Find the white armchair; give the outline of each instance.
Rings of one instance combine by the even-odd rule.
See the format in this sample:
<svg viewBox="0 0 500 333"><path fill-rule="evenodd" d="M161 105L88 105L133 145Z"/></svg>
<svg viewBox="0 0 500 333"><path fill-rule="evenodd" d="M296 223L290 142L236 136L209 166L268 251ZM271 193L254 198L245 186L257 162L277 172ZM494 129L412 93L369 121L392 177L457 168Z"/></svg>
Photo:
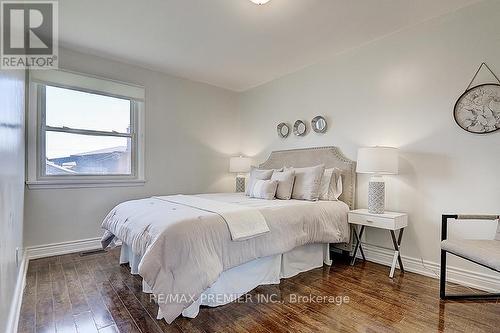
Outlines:
<svg viewBox="0 0 500 333"><path fill-rule="evenodd" d="M441 260L440 289L440 299L483 299L500 298L500 294L473 295L447 295L445 291L446 283L446 263L447 253L449 253L498 272L500 272L500 222L497 231L496 236L494 240L467 240L463 239L451 240L447 240L447 228L449 219L458 220L498 220L500 216L496 215L442 215Z"/></svg>

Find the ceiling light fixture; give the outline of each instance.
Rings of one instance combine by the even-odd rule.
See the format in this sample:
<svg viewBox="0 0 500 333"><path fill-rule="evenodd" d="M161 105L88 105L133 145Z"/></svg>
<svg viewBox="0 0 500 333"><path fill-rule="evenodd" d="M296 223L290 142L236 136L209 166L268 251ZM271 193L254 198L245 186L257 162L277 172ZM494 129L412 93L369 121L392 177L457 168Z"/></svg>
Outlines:
<svg viewBox="0 0 500 333"><path fill-rule="evenodd" d="M263 5L269 2L271 0L249 0L255 4L259 5Z"/></svg>

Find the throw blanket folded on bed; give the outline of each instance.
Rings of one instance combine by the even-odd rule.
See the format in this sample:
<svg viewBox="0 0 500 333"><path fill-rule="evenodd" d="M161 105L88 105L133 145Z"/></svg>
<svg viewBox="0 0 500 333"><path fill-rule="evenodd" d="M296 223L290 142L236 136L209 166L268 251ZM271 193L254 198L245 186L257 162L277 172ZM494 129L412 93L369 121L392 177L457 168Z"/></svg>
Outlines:
<svg viewBox="0 0 500 333"><path fill-rule="evenodd" d="M102 226L106 231L102 239L104 247L116 237L131 247L133 252L142 257L139 267L139 273L152 289L165 320L170 324L186 308L200 297L201 293L213 284L222 272L255 259L287 252L299 246L314 243L332 243L347 242L349 238L349 229L347 221L348 206L340 201L309 202L293 200L268 200L252 199L238 194L197 195L195 196L218 201L222 204L231 203L254 208L264 217L270 231L243 241L233 241L227 224L220 214L174 202L179 200L176 196L165 199L150 198L125 202L115 207L103 221Z"/></svg>
<svg viewBox="0 0 500 333"><path fill-rule="evenodd" d="M243 206L237 204L217 201L196 196L180 195L164 196L154 198L203 210L209 212L215 213L222 217L227 224L233 241L240 241L261 235L265 233L269 232L269 228L262 214L257 209Z"/></svg>

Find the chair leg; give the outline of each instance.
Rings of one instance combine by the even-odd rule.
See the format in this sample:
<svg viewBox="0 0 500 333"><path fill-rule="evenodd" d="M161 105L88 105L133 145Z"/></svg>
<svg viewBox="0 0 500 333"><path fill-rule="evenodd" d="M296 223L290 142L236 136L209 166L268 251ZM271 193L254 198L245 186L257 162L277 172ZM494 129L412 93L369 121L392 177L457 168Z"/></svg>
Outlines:
<svg viewBox="0 0 500 333"><path fill-rule="evenodd" d="M446 295L445 291L446 285L446 251L442 250L441 251L441 255L440 274L440 297L441 299L445 299Z"/></svg>

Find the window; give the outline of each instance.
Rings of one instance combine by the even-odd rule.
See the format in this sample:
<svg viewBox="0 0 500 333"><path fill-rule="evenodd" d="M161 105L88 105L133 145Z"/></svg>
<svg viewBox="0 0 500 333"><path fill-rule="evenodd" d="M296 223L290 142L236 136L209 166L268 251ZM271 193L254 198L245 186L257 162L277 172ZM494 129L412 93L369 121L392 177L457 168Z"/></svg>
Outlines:
<svg viewBox="0 0 500 333"><path fill-rule="evenodd" d="M143 135L142 131L143 101L135 97L141 97L141 91L129 91L131 87L123 84L61 71L52 71L52 74L32 74L30 86L30 107L29 120L30 124L28 182L29 187L79 187L140 184L144 182L143 169ZM34 137L32 132L37 133Z"/></svg>

